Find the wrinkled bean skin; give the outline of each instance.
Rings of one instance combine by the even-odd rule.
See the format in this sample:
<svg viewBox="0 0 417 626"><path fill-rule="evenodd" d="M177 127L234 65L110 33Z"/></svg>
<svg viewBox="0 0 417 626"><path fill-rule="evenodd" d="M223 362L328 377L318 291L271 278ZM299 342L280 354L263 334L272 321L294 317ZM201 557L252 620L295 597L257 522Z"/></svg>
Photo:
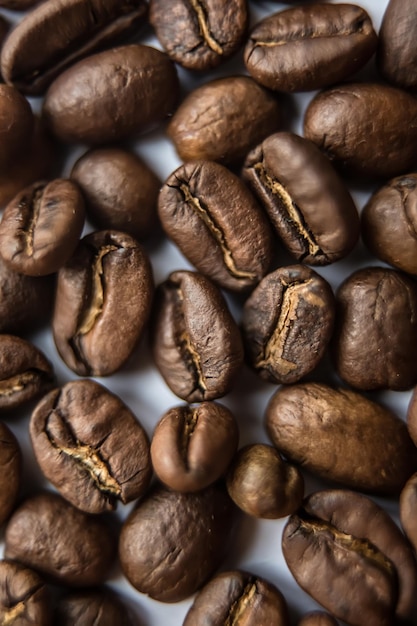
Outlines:
<svg viewBox="0 0 417 626"><path fill-rule="evenodd" d="M59 584L78 587L86 587L100 584L108 578L115 555L115 536L104 519L90 516L76 509L56 494L44 492L23 502L12 516L7 525L5 539L5 556L36 570Z"/></svg>
<svg viewBox="0 0 417 626"><path fill-rule="evenodd" d="M55 612L55 623L60 626L139 626L139 622L131 617L128 610L123 604L118 595L112 592L110 588L103 588L95 590L76 591L64 597L60 600Z"/></svg>
<svg viewBox="0 0 417 626"><path fill-rule="evenodd" d="M282 388L273 395L266 410L266 428L274 444L287 458L324 479L338 482L348 487L377 494L389 496L398 495L406 481L416 469L417 451L412 442L403 421L387 409L350 390L334 389L323 384L305 383Z"/></svg>
<svg viewBox="0 0 417 626"><path fill-rule="evenodd" d="M353 492L338 490L329 490L314 493L306 499L302 508L290 518L283 532L282 549L288 566L300 586L337 618L345 621L352 626L392 626L398 620L408 620L415 615L416 607L415 591L417 579L416 566L412 552L406 540L392 519L379 506L369 499Z"/></svg>
<svg viewBox="0 0 417 626"><path fill-rule="evenodd" d="M390 178L412 170L417 161L417 102L410 94L386 85L358 83L338 86L319 93L310 103L306 111L304 122L304 136L318 145L330 159L343 168L348 174L366 178Z"/></svg>
<svg viewBox="0 0 417 626"><path fill-rule="evenodd" d="M34 125L34 117L30 105L26 99L12 86L0 84L0 168L3 170L8 169L15 160L26 151L28 145L31 141Z"/></svg>
<svg viewBox="0 0 417 626"><path fill-rule="evenodd" d="M379 42L377 60L379 69L385 80L405 89L415 91L417 87L417 53L415 45L415 41L417 30L417 12L415 2L411 0L390 0L388 4L384 15L379 33Z"/></svg>
<svg viewBox="0 0 417 626"><path fill-rule="evenodd" d="M349 4L341 4L333 5L316 3L313 10L308 5L293 8L273 14L259 22L252 31L244 51L244 59L247 70L256 81L270 89L280 91L308 91L318 89L341 81L357 71L365 64L376 50L377 36L373 28L371 20L365 10L357 6Z"/></svg>
<svg viewBox="0 0 417 626"><path fill-rule="evenodd" d="M307 267L294 265L281 268L264 277L244 305L242 324L244 338L250 363L255 370L262 378L271 382L286 384L297 382L316 367L322 358L332 334L335 310L334 296L330 286L323 278Z"/></svg>
<svg viewBox="0 0 417 626"><path fill-rule="evenodd" d="M235 519L235 507L225 491L221 486L214 486L194 494L182 494L157 488L133 510L122 527L119 546L119 557L123 572L131 584L139 591L160 602L177 602L186 598L199 589L220 565L230 544L230 538Z"/></svg>
<svg viewBox="0 0 417 626"><path fill-rule="evenodd" d="M18 441L10 430L4 423L0 422L0 497L0 524L2 524L7 520L14 508L17 498L21 480L22 455Z"/></svg>
<svg viewBox="0 0 417 626"><path fill-rule="evenodd" d="M289 626L289 619L287 606L284 597L276 587L263 579L242 571L231 571L221 573L207 583L203 589L199 592L185 618L182 626L223 626L230 623L236 626L257 626L269 624L276 626Z"/></svg>
<svg viewBox="0 0 417 626"><path fill-rule="evenodd" d="M417 474L414 474L406 483L400 495L400 518L402 527L405 533L413 547L415 552L417 552L417 522L416 524L417 516Z"/></svg>
<svg viewBox="0 0 417 626"><path fill-rule="evenodd" d="M318 611L314 611L305 615L298 623L298 626L338 626L338 622L330 615L326 613Z"/></svg>
<svg viewBox="0 0 417 626"><path fill-rule="evenodd" d="M52 626L51 599L48 590L43 580L32 570L12 561L2 560L0 564L0 623L5 626L48 626Z"/></svg>

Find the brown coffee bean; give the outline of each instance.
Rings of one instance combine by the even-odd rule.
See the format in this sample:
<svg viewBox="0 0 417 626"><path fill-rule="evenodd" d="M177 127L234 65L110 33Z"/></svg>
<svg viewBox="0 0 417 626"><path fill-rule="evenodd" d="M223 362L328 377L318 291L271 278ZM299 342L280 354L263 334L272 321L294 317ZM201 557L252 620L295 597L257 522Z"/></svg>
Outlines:
<svg viewBox="0 0 417 626"><path fill-rule="evenodd" d="M221 573L207 583L203 589L199 592L185 618L182 626L223 626L227 624L233 624L233 626L257 626L269 624L276 626L289 626L289 619L287 606L284 597L275 586L259 577L243 571L232 571Z"/></svg>
<svg viewBox="0 0 417 626"><path fill-rule="evenodd" d="M259 518L272 519L284 517L296 511L301 504L304 493L304 482L300 471L294 466L284 462L274 447L262 444L254 444L243 447L237 454L228 473L227 482L228 493L237 506L248 514Z"/></svg>
<svg viewBox="0 0 417 626"><path fill-rule="evenodd" d="M160 480L171 489L182 492L198 491L205 488L222 476L229 465L237 448L239 433L237 424L233 414L225 407L215 402L204 402L196 406L181 406L175 407L166 412L156 426L151 445L151 457L154 470Z"/></svg>
<svg viewBox="0 0 417 626"><path fill-rule="evenodd" d="M81 587L99 585L108 578L115 555L116 549L115 535L103 518L93 517L80 511L55 494L45 492L24 501L12 516L6 528L5 541L5 557L19 562L40 572L57 583L72 586Z"/></svg>
<svg viewBox="0 0 417 626"><path fill-rule="evenodd" d="M273 395L266 410L266 428L275 446L289 459L326 480L336 481L351 488L383 495L397 495L407 480L417 467L417 451L408 435L405 423L390 411L355 392L343 389L334 389L323 384L305 383L282 388Z"/></svg>
<svg viewBox="0 0 417 626"><path fill-rule="evenodd" d="M327 490L312 494L305 502L303 508L291 517L284 530L282 548L288 567L301 587L336 617L354 626L392 626L398 620L415 617L417 573L414 557L406 540L392 519L376 504L369 499L353 492L338 490Z"/></svg>
<svg viewBox="0 0 417 626"><path fill-rule="evenodd" d="M17 498L21 480L21 473L22 457L20 447L18 441L10 430L4 423L0 422L0 467L1 471L0 476L0 524L4 523L13 511Z"/></svg>
<svg viewBox="0 0 417 626"><path fill-rule="evenodd" d="M365 244L374 255L383 261L411 274L417 274L417 173L398 177L390 181L373 195L368 202L362 212L362 233Z"/></svg>
<svg viewBox="0 0 417 626"><path fill-rule="evenodd" d="M14 87L7 85L0 84L0 166L2 170L8 169L27 149L31 142L34 125L34 117L29 103Z"/></svg>
<svg viewBox="0 0 417 626"><path fill-rule="evenodd" d="M70 258L79 240L84 224L84 200L78 186L70 180L58 179L48 183L44 181L38 182L23 190L9 203L4 212L0 226L0 247L2 259L15 271L26 275L37 276L55 273Z"/></svg>
<svg viewBox="0 0 417 626"><path fill-rule="evenodd" d="M330 615L327 613L319 611L314 611L303 616L303 618L298 622L298 626L338 626L338 622Z"/></svg>
<svg viewBox="0 0 417 626"><path fill-rule="evenodd" d="M51 626L52 622L51 603L50 595L45 584L36 572L15 562L3 559L0 563L0 623L5 626Z"/></svg>
<svg viewBox="0 0 417 626"><path fill-rule="evenodd" d="M167 131L174 144L179 155L183 161L202 160L200 159L227 162L233 162L244 158L248 151L270 134L278 130L281 123L280 107L276 99L248 76L232 76L211 81L197 88L188 95L172 118Z"/></svg>
<svg viewBox="0 0 417 626"><path fill-rule="evenodd" d="M56 76L79 59L107 46L113 45L123 37L135 31L143 20L147 10L145 0L95 0L93 4L80 0L60 0L53 2L45 2L29 13L15 26L4 47L1 56L1 72L6 82L14 85L25 94L41 95Z"/></svg>
<svg viewBox="0 0 417 626"><path fill-rule="evenodd" d="M208 160L183 164L167 180L161 190L158 202L159 217L165 231L191 263L201 272L223 287L238 291L246 289L257 284L267 271L271 261L272 251L271 233L267 221L252 194L234 174L224 167Z"/></svg>
<svg viewBox="0 0 417 626"><path fill-rule="evenodd" d="M314 369L322 358L332 334L335 310L334 296L330 286L324 279L309 268L299 265L280 268L263 278L244 305L242 324L250 364L261 377L269 381L285 384L293 383L299 380Z"/></svg>
<svg viewBox="0 0 417 626"><path fill-rule="evenodd" d="M346 187L328 160L313 143L292 133L282 132L268 137L247 156L242 172L244 180L250 187L265 209L274 227L287 249L298 261L314 265L326 265L342 258L350 252L359 238L359 216L353 201Z"/></svg>
<svg viewBox="0 0 417 626"><path fill-rule="evenodd" d="M415 41L417 30L417 12L415 2L411 0L390 0L386 8L379 33L379 42L377 59L379 69L385 80L405 89L415 91L417 87L417 53L415 45Z"/></svg>
<svg viewBox="0 0 417 626"><path fill-rule="evenodd" d="M160 602L178 602L191 595L200 588L220 565L230 544L231 532L235 521L234 506L224 489L218 486L214 486L194 494L183 494L158 488L134 509L125 522L121 532L119 547L119 556L123 572L133 586L139 591Z"/></svg>
<svg viewBox="0 0 417 626"><path fill-rule="evenodd" d="M112 374L124 364L137 344L150 311L153 288L152 269L143 248L129 235L115 231L98 231L83 238L69 262L59 271L53 325L54 338L58 351L67 365L80 376L103 376Z"/></svg>
<svg viewBox="0 0 417 626"><path fill-rule="evenodd" d="M362 390L383 389L403 390L411 388L417 381L414 346L417 345L417 286L413 281L400 273L389 269L372 267L356 271L341 285L337 294L337 311L334 341L335 364L341 378L352 386Z"/></svg>
<svg viewBox="0 0 417 626"><path fill-rule="evenodd" d="M416 521L417 517L417 474L414 474L406 483L400 495L400 518L403 529L415 551L417 551L417 525Z"/></svg>
<svg viewBox="0 0 417 626"><path fill-rule="evenodd" d="M175 0L167 3L163 0L150 0L150 21L161 44L172 59L184 67L195 70L206 70L217 66L237 51L243 42L246 33L249 15L246 0L230 0L226 3L221 0L207 0L203 3L199 0Z"/></svg>
<svg viewBox="0 0 417 626"><path fill-rule="evenodd" d="M341 81L358 71L369 59L376 50L377 38L370 18L366 11L358 6L347 4L332 5L316 3L313 10L307 5L293 8L270 15L258 23L252 31L244 51L244 59L247 70L255 80L264 86L277 91L310 91Z"/></svg>
<svg viewBox="0 0 417 626"><path fill-rule="evenodd" d="M75 591L63 597L58 604L55 613L55 624L61 626L138 626L140 622L131 616L129 611L122 601L120 597L109 588L102 588L97 590Z"/></svg>
<svg viewBox="0 0 417 626"><path fill-rule="evenodd" d="M134 153L116 148L90 150L78 160L72 169L71 178L79 184L85 197L87 213L92 222L100 229L111 229L123 231L138 239L143 239L152 233L153 229L156 225L156 206L158 194L161 184L158 178L146 164Z"/></svg>
<svg viewBox="0 0 417 626"><path fill-rule="evenodd" d="M46 359L43 353L30 343L16 336L0 334L0 411L5 412L17 407L49 391L55 383L55 377L51 363Z"/></svg>
<svg viewBox="0 0 417 626"><path fill-rule="evenodd" d="M43 108L44 117L49 127L56 136L67 142L81 142L89 144L102 144L128 138L161 121L173 112L177 99L179 86L175 66L165 54L156 49L141 45L130 45L116 48L91 56L77 63L62 74L52 83L46 95Z"/></svg>
<svg viewBox="0 0 417 626"><path fill-rule="evenodd" d="M409 403L407 415L407 424L408 430L413 441L417 447L417 389L414 390Z"/></svg>

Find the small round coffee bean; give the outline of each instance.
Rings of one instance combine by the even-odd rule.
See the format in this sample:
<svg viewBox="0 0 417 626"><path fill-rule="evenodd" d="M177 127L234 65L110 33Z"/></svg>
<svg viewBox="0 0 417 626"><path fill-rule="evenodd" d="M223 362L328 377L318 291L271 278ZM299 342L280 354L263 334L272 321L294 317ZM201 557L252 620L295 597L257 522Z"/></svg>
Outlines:
<svg viewBox="0 0 417 626"><path fill-rule="evenodd" d="M416 552L417 552L417 474L414 474L406 483L400 495L400 520L405 533Z"/></svg>
<svg viewBox="0 0 417 626"><path fill-rule="evenodd" d="M405 89L415 91L417 87L417 53L415 45L415 35L417 27L417 15L416 6L413 0L389 0L384 14L379 33L379 43L377 57L378 67L385 80Z"/></svg>
<svg viewBox="0 0 417 626"><path fill-rule="evenodd" d="M124 604L118 594L114 593L110 588L100 588L95 590L75 591L61 598L57 606L54 614L55 620L55 624L61 626L138 626L139 622L131 616L130 612Z"/></svg>
<svg viewBox="0 0 417 626"><path fill-rule="evenodd" d="M338 626L338 623L334 617L327 613L319 611L314 611L303 616L303 618L298 622L298 626Z"/></svg>
<svg viewBox="0 0 417 626"><path fill-rule="evenodd" d="M12 86L0 84L0 166L2 170L8 169L27 149L31 142L34 125L34 117L29 102Z"/></svg>
<svg viewBox="0 0 417 626"><path fill-rule="evenodd" d="M51 599L46 585L36 572L18 563L8 560L1 560L0 565L0 623L4 626L47 626L52 625Z"/></svg>
<svg viewBox="0 0 417 626"><path fill-rule="evenodd" d="M18 441L10 430L4 423L0 422L0 467L1 471L0 476L0 524L2 524L7 520L14 508L17 498L21 480L21 473L22 457L20 447Z"/></svg>

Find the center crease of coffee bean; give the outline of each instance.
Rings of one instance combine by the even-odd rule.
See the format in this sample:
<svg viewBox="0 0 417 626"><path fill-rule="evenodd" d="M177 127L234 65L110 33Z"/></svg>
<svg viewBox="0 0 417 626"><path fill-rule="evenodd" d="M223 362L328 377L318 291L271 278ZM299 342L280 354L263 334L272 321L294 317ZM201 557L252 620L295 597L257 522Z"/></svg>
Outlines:
<svg viewBox="0 0 417 626"><path fill-rule="evenodd" d="M26 604L29 599L33 596L41 589L43 585L39 584L28 591L24 596L24 597L17 601L14 605L9 608L4 608L5 614L3 618L0 626L13 626L18 618L26 611Z"/></svg>
<svg viewBox="0 0 417 626"><path fill-rule="evenodd" d="M39 379L49 378L48 375L40 370L32 369L34 370L28 370L22 373L17 374L9 378L0 380L0 396L9 396L21 391L31 384L36 383Z"/></svg>
<svg viewBox="0 0 417 626"><path fill-rule="evenodd" d="M229 614L224 622L224 626L238 626L241 618L245 612L248 606L251 602L254 596L257 592L257 587L256 582L253 582L253 579L250 579L239 598L233 603L230 609Z"/></svg>
<svg viewBox="0 0 417 626"><path fill-rule="evenodd" d="M198 408L193 410L187 410L185 414L185 418L184 420L181 441L181 454L186 467L188 470L188 451L190 440L194 432L197 425L198 419Z"/></svg>
<svg viewBox="0 0 417 626"><path fill-rule="evenodd" d="M209 28L207 21L207 17L206 12L202 3L197 0L190 0L191 5L197 16L200 32L204 40L209 48L221 56L223 54L223 50L219 44L212 35Z"/></svg>
<svg viewBox="0 0 417 626"><path fill-rule="evenodd" d="M40 187L36 188L30 199L21 202L18 209L27 209L29 219L26 227L23 231L24 235L26 254L29 256L33 256L34 231L39 218L45 184Z"/></svg>

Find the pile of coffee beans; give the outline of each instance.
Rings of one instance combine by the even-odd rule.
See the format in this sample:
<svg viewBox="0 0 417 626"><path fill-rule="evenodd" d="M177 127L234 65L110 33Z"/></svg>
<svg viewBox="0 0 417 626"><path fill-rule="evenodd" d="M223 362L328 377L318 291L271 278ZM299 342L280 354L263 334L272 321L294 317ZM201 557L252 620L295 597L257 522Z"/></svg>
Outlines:
<svg viewBox="0 0 417 626"><path fill-rule="evenodd" d="M0 468L0 523L5 534L0 570L0 625L13 626L417 626L417 2L413 0L363 0L363 6L330 1L195 0L0 0Z"/></svg>

